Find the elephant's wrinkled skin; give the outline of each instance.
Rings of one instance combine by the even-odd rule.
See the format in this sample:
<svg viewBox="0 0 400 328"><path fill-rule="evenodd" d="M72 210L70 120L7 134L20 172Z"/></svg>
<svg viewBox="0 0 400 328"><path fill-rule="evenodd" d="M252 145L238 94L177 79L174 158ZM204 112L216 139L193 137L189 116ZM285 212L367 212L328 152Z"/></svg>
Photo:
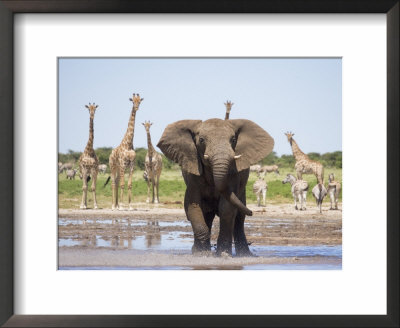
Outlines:
<svg viewBox="0 0 400 328"><path fill-rule="evenodd" d="M192 253L211 253L210 239L212 223L216 214L220 217L220 230L217 242L217 256L224 252L232 255L232 237L234 238L236 254L240 256L251 256L244 230L245 215L252 215L251 211L245 206L246 202L245 188L249 175L249 166L257 162L269 154L272 150L274 141L270 135L256 124L251 121L242 119L230 120L211 119L203 122L199 120L184 120L176 122L167 126L159 142L158 146L168 158L179 164L187 187L185 195L184 205L187 218L191 223L194 234L194 244L192 248Z"/></svg>

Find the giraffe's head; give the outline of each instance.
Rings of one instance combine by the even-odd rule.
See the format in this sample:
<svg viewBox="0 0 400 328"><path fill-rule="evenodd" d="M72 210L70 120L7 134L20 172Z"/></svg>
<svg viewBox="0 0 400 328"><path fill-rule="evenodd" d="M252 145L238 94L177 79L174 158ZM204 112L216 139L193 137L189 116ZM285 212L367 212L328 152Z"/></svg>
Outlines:
<svg viewBox="0 0 400 328"><path fill-rule="evenodd" d="M143 123L142 124L145 128L146 132L149 132L150 130L150 128L153 123L150 122L150 121L146 121Z"/></svg>
<svg viewBox="0 0 400 328"><path fill-rule="evenodd" d="M294 136L294 133L290 132L286 132L285 134L287 137L289 143L291 144L293 136Z"/></svg>
<svg viewBox="0 0 400 328"><path fill-rule="evenodd" d="M98 106L98 104L97 106L94 102L93 104L89 103L89 105L85 105L85 107L89 110L90 116L93 120L95 112Z"/></svg>
<svg viewBox="0 0 400 328"><path fill-rule="evenodd" d="M230 112L231 109L234 104L235 103L230 102L232 101L227 100L226 103L224 103L226 107L226 111L229 112Z"/></svg>
<svg viewBox="0 0 400 328"><path fill-rule="evenodd" d="M132 98L129 98L129 100L133 102L133 108L136 112L138 110L141 102L142 100L143 102L144 98L140 98L139 94L136 94L134 93Z"/></svg>

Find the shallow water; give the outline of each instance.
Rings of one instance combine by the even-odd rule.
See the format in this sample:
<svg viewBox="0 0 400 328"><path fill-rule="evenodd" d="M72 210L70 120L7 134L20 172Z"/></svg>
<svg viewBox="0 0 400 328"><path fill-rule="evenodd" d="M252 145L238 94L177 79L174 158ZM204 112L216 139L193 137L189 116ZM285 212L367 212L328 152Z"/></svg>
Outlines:
<svg viewBox="0 0 400 328"><path fill-rule="evenodd" d="M235 257L231 264L227 262L221 267L216 260L211 261L191 260L191 249L193 242L193 234L189 221L153 220L125 218L115 220L111 219L85 219L59 218L59 246L64 250L79 250L83 255L89 251L119 251L119 253L112 253L113 257L130 252L135 256L139 254L142 265L136 266L104 263L104 265L84 265L86 264L61 265L58 269L65 270L126 270L139 269L143 270L224 269L259 270L341 270L342 249L341 245L265 245L257 243L250 246L251 251L257 256L257 260L239 262ZM259 229L251 235L247 234L249 240L263 234L267 234L269 229L294 229L293 221L282 219L268 219L268 222L256 223L246 222L246 230L251 227ZM186 256L189 260L190 264L181 265L182 261L178 256ZM147 256L156 259L154 263L163 263L160 265L152 264L151 260L142 258ZM270 259L277 259L269 263L261 263ZM306 225L312 222L304 220L301 224ZM176 256L173 258L166 258L167 255ZM162 261L157 260L157 256L161 256Z"/></svg>
<svg viewBox="0 0 400 328"><path fill-rule="evenodd" d="M159 266L127 267L119 266L111 267L97 266L93 266L59 267L59 270L139 270L199 270L341 270L342 267L340 263L336 263L310 264L306 264L286 263L284 264L257 264L241 266L222 267L214 266L202 267L184 266Z"/></svg>

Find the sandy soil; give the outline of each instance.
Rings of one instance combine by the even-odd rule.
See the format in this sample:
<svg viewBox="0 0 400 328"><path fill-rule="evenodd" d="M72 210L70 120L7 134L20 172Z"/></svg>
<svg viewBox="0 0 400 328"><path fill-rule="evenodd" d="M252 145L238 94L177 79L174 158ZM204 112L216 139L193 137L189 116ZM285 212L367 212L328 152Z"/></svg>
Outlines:
<svg viewBox="0 0 400 328"><path fill-rule="evenodd" d="M183 209L179 208L169 208L162 204L159 204L133 203L134 209L130 210L114 211L108 208L100 209L89 209L85 210L75 209L59 209L59 217L72 217L91 218L96 216L109 218L116 217L136 217L139 215L148 214L155 215L185 215ZM265 207L258 207L252 204L247 207L253 211L253 217L258 216L278 218L313 218L317 219L320 218L337 220L342 218L341 204L339 204L339 210L329 210L329 204L327 203L323 204L322 210L322 214L319 213L313 203L313 206L308 206L307 210L303 211L296 211L293 204L269 204ZM247 217L246 220L250 218L252 217Z"/></svg>

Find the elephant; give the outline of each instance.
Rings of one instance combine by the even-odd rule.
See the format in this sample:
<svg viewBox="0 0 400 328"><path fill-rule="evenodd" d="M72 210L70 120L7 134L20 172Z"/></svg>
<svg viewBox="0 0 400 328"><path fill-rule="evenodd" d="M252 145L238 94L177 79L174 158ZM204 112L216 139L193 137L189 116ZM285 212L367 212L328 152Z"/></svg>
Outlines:
<svg viewBox="0 0 400 328"><path fill-rule="evenodd" d="M236 256L251 256L244 230L244 221L246 215L252 216L252 212L246 207L246 185L249 175L249 169L250 165L258 162L272 151L274 144L274 139L262 128L250 120L240 119L230 120L210 119L205 121L197 120L183 120L170 124L166 127L160 140L157 145L162 151L166 157L180 165L186 186L184 201L184 207L187 218L191 223L194 236L194 243L192 249L192 254L208 255L212 254L210 240L212 223L216 214L220 219L220 227L216 251L217 256L225 255L232 256L232 240L234 240Z"/></svg>

